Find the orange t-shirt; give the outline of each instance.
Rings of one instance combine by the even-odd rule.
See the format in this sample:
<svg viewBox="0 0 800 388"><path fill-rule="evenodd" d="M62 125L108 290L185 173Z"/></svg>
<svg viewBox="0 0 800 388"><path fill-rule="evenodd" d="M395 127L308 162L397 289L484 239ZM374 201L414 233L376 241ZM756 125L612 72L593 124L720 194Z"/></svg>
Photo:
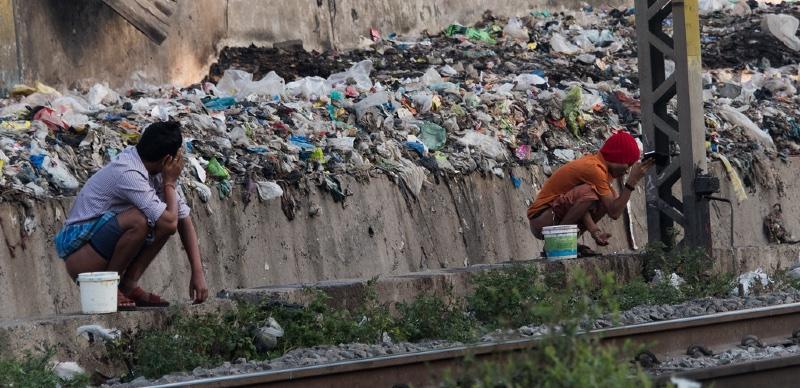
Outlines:
<svg viewBox="0 0 800 388"><path fill-rule="evenodd" d="M589 184L600 197L611 195L614 193L611 187L611 182L613 178L609 173L602 156L598 153L585 156L579 159L570 162L556 170L546 182L528 209L527 214L529 219L546 208L554 200L578 186L584 184Z"/></svg>

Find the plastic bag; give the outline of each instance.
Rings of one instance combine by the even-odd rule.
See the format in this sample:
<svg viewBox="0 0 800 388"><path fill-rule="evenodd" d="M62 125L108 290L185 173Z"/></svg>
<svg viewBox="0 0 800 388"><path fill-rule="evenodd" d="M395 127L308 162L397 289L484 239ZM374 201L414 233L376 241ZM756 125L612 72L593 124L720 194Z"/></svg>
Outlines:
<svg viewBox="0 0 800 388"><path fill-rule="evenodd" d="M275 98L283 94L285 87L285 80L273 71L271 71L260 80L255 82L243 83L236 94L237 98L243 99L253 95L260 96L270 96Z"/></svg>
<svg viewBox="0 0 800 388"><path fill-rule="evenodd" d="M263 201L268 201L282 196L283 192L282 188L276 183L271 181L256 181L257 190L259 195L259 198Z"/></svg>
<svg viewBox="0 0 800 388"><path fill-rule="evenodd" d="M196 181L195 180L192 184L195 190L203 203L207 203L211 197L212 193L211 188L204 184Z"/></svg>
<svg viewBox="0 0 800 388"><path fill-rule="evenodd" d="M420 80L423 84L427 85L436 84L444 82L440 74L431 66L423 75Z"/></svg>
<svg viewBox="0 0 800 388"><path fill-rule="evenodd" d="M730 6L729 0L699 0L699 13L702 15L719 11L721 11Z"/></svg>
<svg viewBox="0 0 800 388"><path fill-rule="evenodd" d="M521 43L527 43L530 39L528 30L523 25L517 17L513 17L509 19L507 24L503 30L503 35L511 40Z"/></svg>
<svg viewBox="0 0 800 388"><path fill-rule="evenodd" d="M544 85L548 82L546 79L535 74L521 74L516 77L514 90L524 91L532 89L535 86Z"/></svg>
<svg viewBox="0 0 800 388"><path fill-rule="evenodd" d="M219 163L215 157L212 157L207 167L209 173L213 176L220 179L229 179L230 175L226 168Z"/></svg>
<svg viewBox="0 0 800 388"><path fill-rule="evenodd" d="M42 167L47 173L49 175L50 181L58 187L66 191L71 192L77 191L79 187L79 183L77 180L69 171L60 160L46 155L43 160Z"/></svg>
<svg viewBox="0 0 800 388"><path fill-rule="evenodd" d="M368 109L376 106L380 106L389 102L389 94L386 92L379 92L369 96L355 104L354 107L358 118L360 119L366 111Z"/></svg>
<svg viewBox="0 0 800 388"><path fill-rule="evenodd" d="M338 138L328 138L327 141L328 146L340 151L344 152L348 152L354 150L354 145L355 137L342 137Z"/></svg>
<svg viewBox="0 0 800 388"><path fill-rule="evenodd" d="M550 39L550 43L552 50L563 54L572 55L577 54L580 50L580 48L570 42L562 35L558 33L554 33Z"/></svg>
<svg viewBox="0 0 800 388"><path fill-rule="evenodd" d="M229 108L236 104L236 99L232 97L223 97L221 98L215 98L209 99L203 102L204 106L210 110L224 110Z"/></svg>
<svg viewBox="0 0 800 388"><path fill-rule="evenodd" d="M406 159L400 159L401 166L399 168L399 175L405 184L414 195L415 197L418 196L421 191L425 178L425 169Z"/></svg>
<svg viewBox="0 0 800 388"><path fill-rule="evenodd" d="M744 130L747 136L761 143L768 148L774 149L775 147L774 141L768 133L762 130L745 115L728 105L724 105L719 110L719 116L731 124Z"/></svg>
<svg viewBox="0 0 800 388"><path fill-rule="evenodd" d="M253 78L253 74L247 72L242 70L230 69L224 71L223 76L216 85L218 90L226 96L233 97L248 84L252 83Z"/></svg>
<svg viewBox="0 0 800 388"><path fill-rule="evenodd" d="M333 74L328 77L327 82L329 87L333 88L337 85L348 83L348 79L352 79L357 87L363 91L369 90L374 86L370 78L370 74L373 69L373 64L371 60L363 60L344 72Z"/></svg>
<svg viewBox="0 0 800 388"><path fill-rule="evenodd" d="M733 295L738 295L738 289L740 284L745 296L749 295L751 290L753 286L758 285L765 287L769 285L769 278L762 268L758 268L754 271L747 272L739 276L737 280L737 287L732 290Z"/></svg>
<svg viewBox="0 0 800 388"><path fill-rule="evenodd" d="M800 39L796 35L800 21L793 16L784 14L768 14L763 16L761 23L762 29L770 33L791 49L795 51L800 51Z"/></svg>
<svg viewBox="0 0 800 388"><path fill-rule="evenodd" d="M447 138L445 129L437 124L429 122L423 122L420 126L420 131L419 140L426 145L429 150L435 151L441 148L445 143Z"/></svg>
<svg viewBox="0 0 800 388"><path fill-rule="evenodd" d="M238 127L233 128L229 134L229 138L233 145L242 146L246 147L250 145L250 141L245 131L241 126L236 126Z"/></svg>
<svg viewBox="0 0 800 388"><path fill-rule="evenodd" d="M580 137L581 108L582 100L582 88L579 86L574 86L567 94L562 103L562 107L563 115L566 120L568 128L569 128L574 136Z"/></svg>
<svg viewBox="0 0 800 388"><path fill-rule="evenodd" d="M463 145L476 148L486 156L499 161L508 159L508 153L505 146L500 141L493 137L474 131L468 131L463 137L458 140L459 143Z"/></svg>
<svg viewBox="0 0 800 388"><path fill-rule="evenodd" d="M329 95L330 91L330 87L328 85L326 80L317 76L312 77L308 77L286 84L286 93L289 95L294 97L300 95L309 100Z"/></svg>
<svg viewBox="0 0 800 388"><path fill-rule="evenodd" d="M432 108L433 102L433 95L429 93L416 93L411 98L417 108L419 113L425 113L429 112Z"/></svg>
<svg viewBox="0 0 800 388"><path fill-rule="evenodd" d="M108 105L117 103L119 100L119 95L115 92L109 88L107 84L95 84L90 90L87 96L87 100L91 106L97 106L101 104Z"/></svg>

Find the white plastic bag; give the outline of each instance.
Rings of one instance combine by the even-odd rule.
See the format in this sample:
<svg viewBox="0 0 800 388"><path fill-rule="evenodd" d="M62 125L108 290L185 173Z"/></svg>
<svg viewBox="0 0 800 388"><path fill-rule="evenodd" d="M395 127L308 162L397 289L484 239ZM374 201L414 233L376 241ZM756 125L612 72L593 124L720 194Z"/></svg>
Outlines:
<svg viewBox="0 0 800 388"><path fill-rule="evenodd" d="M60 160L49 156L45 156L42 166L43 168L48 174L54 184L62 189L69 191L76 191L79 187L79 183L77 180L69 171Z"/></svg>
<svg viewBox="0 0 800 388"><path fill-rule="evenodd" d="M330 92L330 88L328 85L326 80L317 76L312 77L307 77L290 83L286 85L286 93L293 97L301 95L307 99L311 99L314 97L318 97L327 96Z"/></svg>
<svg viewBox="0 0 800 388"><path fill-rule="evenodd" d="M563 54L572 55L577 54L580 50L580 48L570 42L562 35L558 33L554 33L550 39L550 43L552 50Z"/></svg>
<svg viewBox="0 0 800 388"><path fill-rule="evenodd" d="M388 102L389 102L389 96L387 92L379 92L369 96L355 104L354 107L358 118L360 119L367 109L372 108L370 107L380 106Z"/></svg>
<svg viewBox="0 0 800 388"><path fill-rule="evenodd" d="M241 89L237 92L236 97L242 99L252 95L261 96L269 96L273 97L280 96L285 91L285 80L273 71L271 71L259 81L241 84Z"/></svg>
<svg viewBox="0 0 800 388"><path fill-rule="evenodd" d="M417 93L412 96L412 100L418 109L419 113L426 113L430 111L432 107L433 101L433 95L429 93Z"/></svg>
<svg viewBox="0 0 800 388"><path fill-rule="evenodd" d="M481 151L486 156L496 160L508 160L508 153L505 146L495 138L475 131L468 131L465 135L457 141L464 146L473 147Z"/></svg>
<svg viewBox="0 0 800 388"><path fill-rule="evenodd" d="M341 137L337 138L327 138L327 142L328 146L340 151L345 152L351 151L354 149L354 145L355 137Z"/></svg>
<svg viewBox="0 0 800 388"><path fill-rule="evenodd" d="M119 99L119 95L115 92L109 88L107 84L98 84L93 85L87 96L87 100L91 106L98 106L101 104L108 105L117 103Z"/></svg>
<svg viewBox="0 0 800 388"><path fill-rule="evenodd" d="M229 134L229 138L232 144L238 146L242 146L246 147L250 145L250 141L246 134L245 130L240 126L236 126L238 127L233 128Z"/></svg>
<svg viewBox="0 0 800 388"><path fill-rule="evenodd" d="M503 35L513 41L521 43L527 43L530 39L528 30L523 25L517 17L513 17L509 19L507 24L503 30Z"/></svg>
<svg viewBox="0 0 800 388"><path fill-rule="evenodd" d="M348 79L352 78L355 82L356 87L363 91L369 90L374 86L370 78L370 74L373 68L373 64L371 60L364 60L352 66L351 68L344 72L332 74L328 77L327 82L329 87L334 88L338 85L347 83Z"/></svg>
<svg viewBox="0 0 800 388"><path fill-rule="evenodd" d="M251 83L253 78L253 74L242 70L229 69L224 72L223 76L216 85L218 90L227 96L236 96L238 92L242 89L244 85Z"/></svg>
<svg viewBox="0 0 800 388"><path fill-rule="evenodd" d="M719 110L719 116L731 124L744 130L747 135L754 140L758 141L768 148L774 149L775 147L774 141L768 133L762 130L745 115L728 105L724 105Z"/></svg>
<svg viewBox="0 0 800 388"><path fill-rule="evenodd" d="M737 283L737 287L733 290L733 294L738 294L738 286L741 285L745 296L749 295L751 290L754 285L759 284L763 287L769 286L769 278L762 268L758 268L754 271L746 272L738 277Z"/></svg>
<svg viewBox="0 0 800 388"><path fill-rule="evenodd" d="M796 51L800 51L800 39L796 35L800 21L793 16L784 14L769 14L763 16L761 23L762 29L769 32L792 50Z"/></svg>
<svg viewBox="0 0 800 388"><path fill-rule="evenodd" d="M431 66L422 76L420 81L427 86L434 84L438 84L444 82L440 74Z"/></svg>
<svg viewBox="0 0 800 388"><path fill-rule="evenodd" d="M535 74L521 74L516 77L515 81L516 85L514 89L515 90L523 91L532 89L535 86L543 85L547 83L547 79L541 77Z"/></svg>
<svg viewBox="0 0 800 388"><path fill-rule="evenodd" d="M282 196L283 192L282 188L276 183L271 181L256 181L257 188L259 196L262 201L268 201Z"/></svg>

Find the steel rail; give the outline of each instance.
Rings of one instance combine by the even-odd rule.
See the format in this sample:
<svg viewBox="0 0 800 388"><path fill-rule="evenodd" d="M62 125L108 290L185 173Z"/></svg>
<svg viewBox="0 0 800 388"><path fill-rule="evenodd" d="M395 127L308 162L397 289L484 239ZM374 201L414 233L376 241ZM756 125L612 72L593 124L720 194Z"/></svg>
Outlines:
<svg viewBox="0 0 800 388"><path fill-rule="evenodd" d="M479 344L452 348L337 362L305 367L202 379L158 386L163 388L172 387L235 387L258 386L283 387L398 387L411 386L418 387L435 386L448 372L455 376L464 368L466 359L503 361L522 354L538 345L541 339L533 338ZM642 345L659 357L669 357L684 353L691 345L700 345L710 349L725 349L738 345L745 336L756 336L764 343L784 343L800 326L800 303L734 311L681 319L641 324L598 330L590 332L599 337L602 344L618 346L624 343ZM770 363L758 370L771 371L792 370L791 366L769 368ZM748 370L744 367L730 366L732 372ZM699 373L717 368L710 368L686 373ZM719 376L724 376L725 367L719 367Z"/></svg>

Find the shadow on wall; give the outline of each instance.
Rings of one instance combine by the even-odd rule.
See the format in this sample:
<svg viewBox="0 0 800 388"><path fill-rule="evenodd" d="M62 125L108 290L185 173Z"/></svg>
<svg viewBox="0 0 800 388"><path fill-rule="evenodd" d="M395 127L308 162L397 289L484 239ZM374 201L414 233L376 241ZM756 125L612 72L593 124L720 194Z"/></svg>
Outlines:
<svg viewBox="0 0 800 388"><path fill-rule="evenodd" d="M116 30L110 27L118 27L122 18L100 0L44 0L45 6L40 9L46 14L46 20L52 23L51 27L56 34L54 38L60 45L63 52L71 63L79 64L92 58L99 43L107 38L103 35Z"/></svg>

